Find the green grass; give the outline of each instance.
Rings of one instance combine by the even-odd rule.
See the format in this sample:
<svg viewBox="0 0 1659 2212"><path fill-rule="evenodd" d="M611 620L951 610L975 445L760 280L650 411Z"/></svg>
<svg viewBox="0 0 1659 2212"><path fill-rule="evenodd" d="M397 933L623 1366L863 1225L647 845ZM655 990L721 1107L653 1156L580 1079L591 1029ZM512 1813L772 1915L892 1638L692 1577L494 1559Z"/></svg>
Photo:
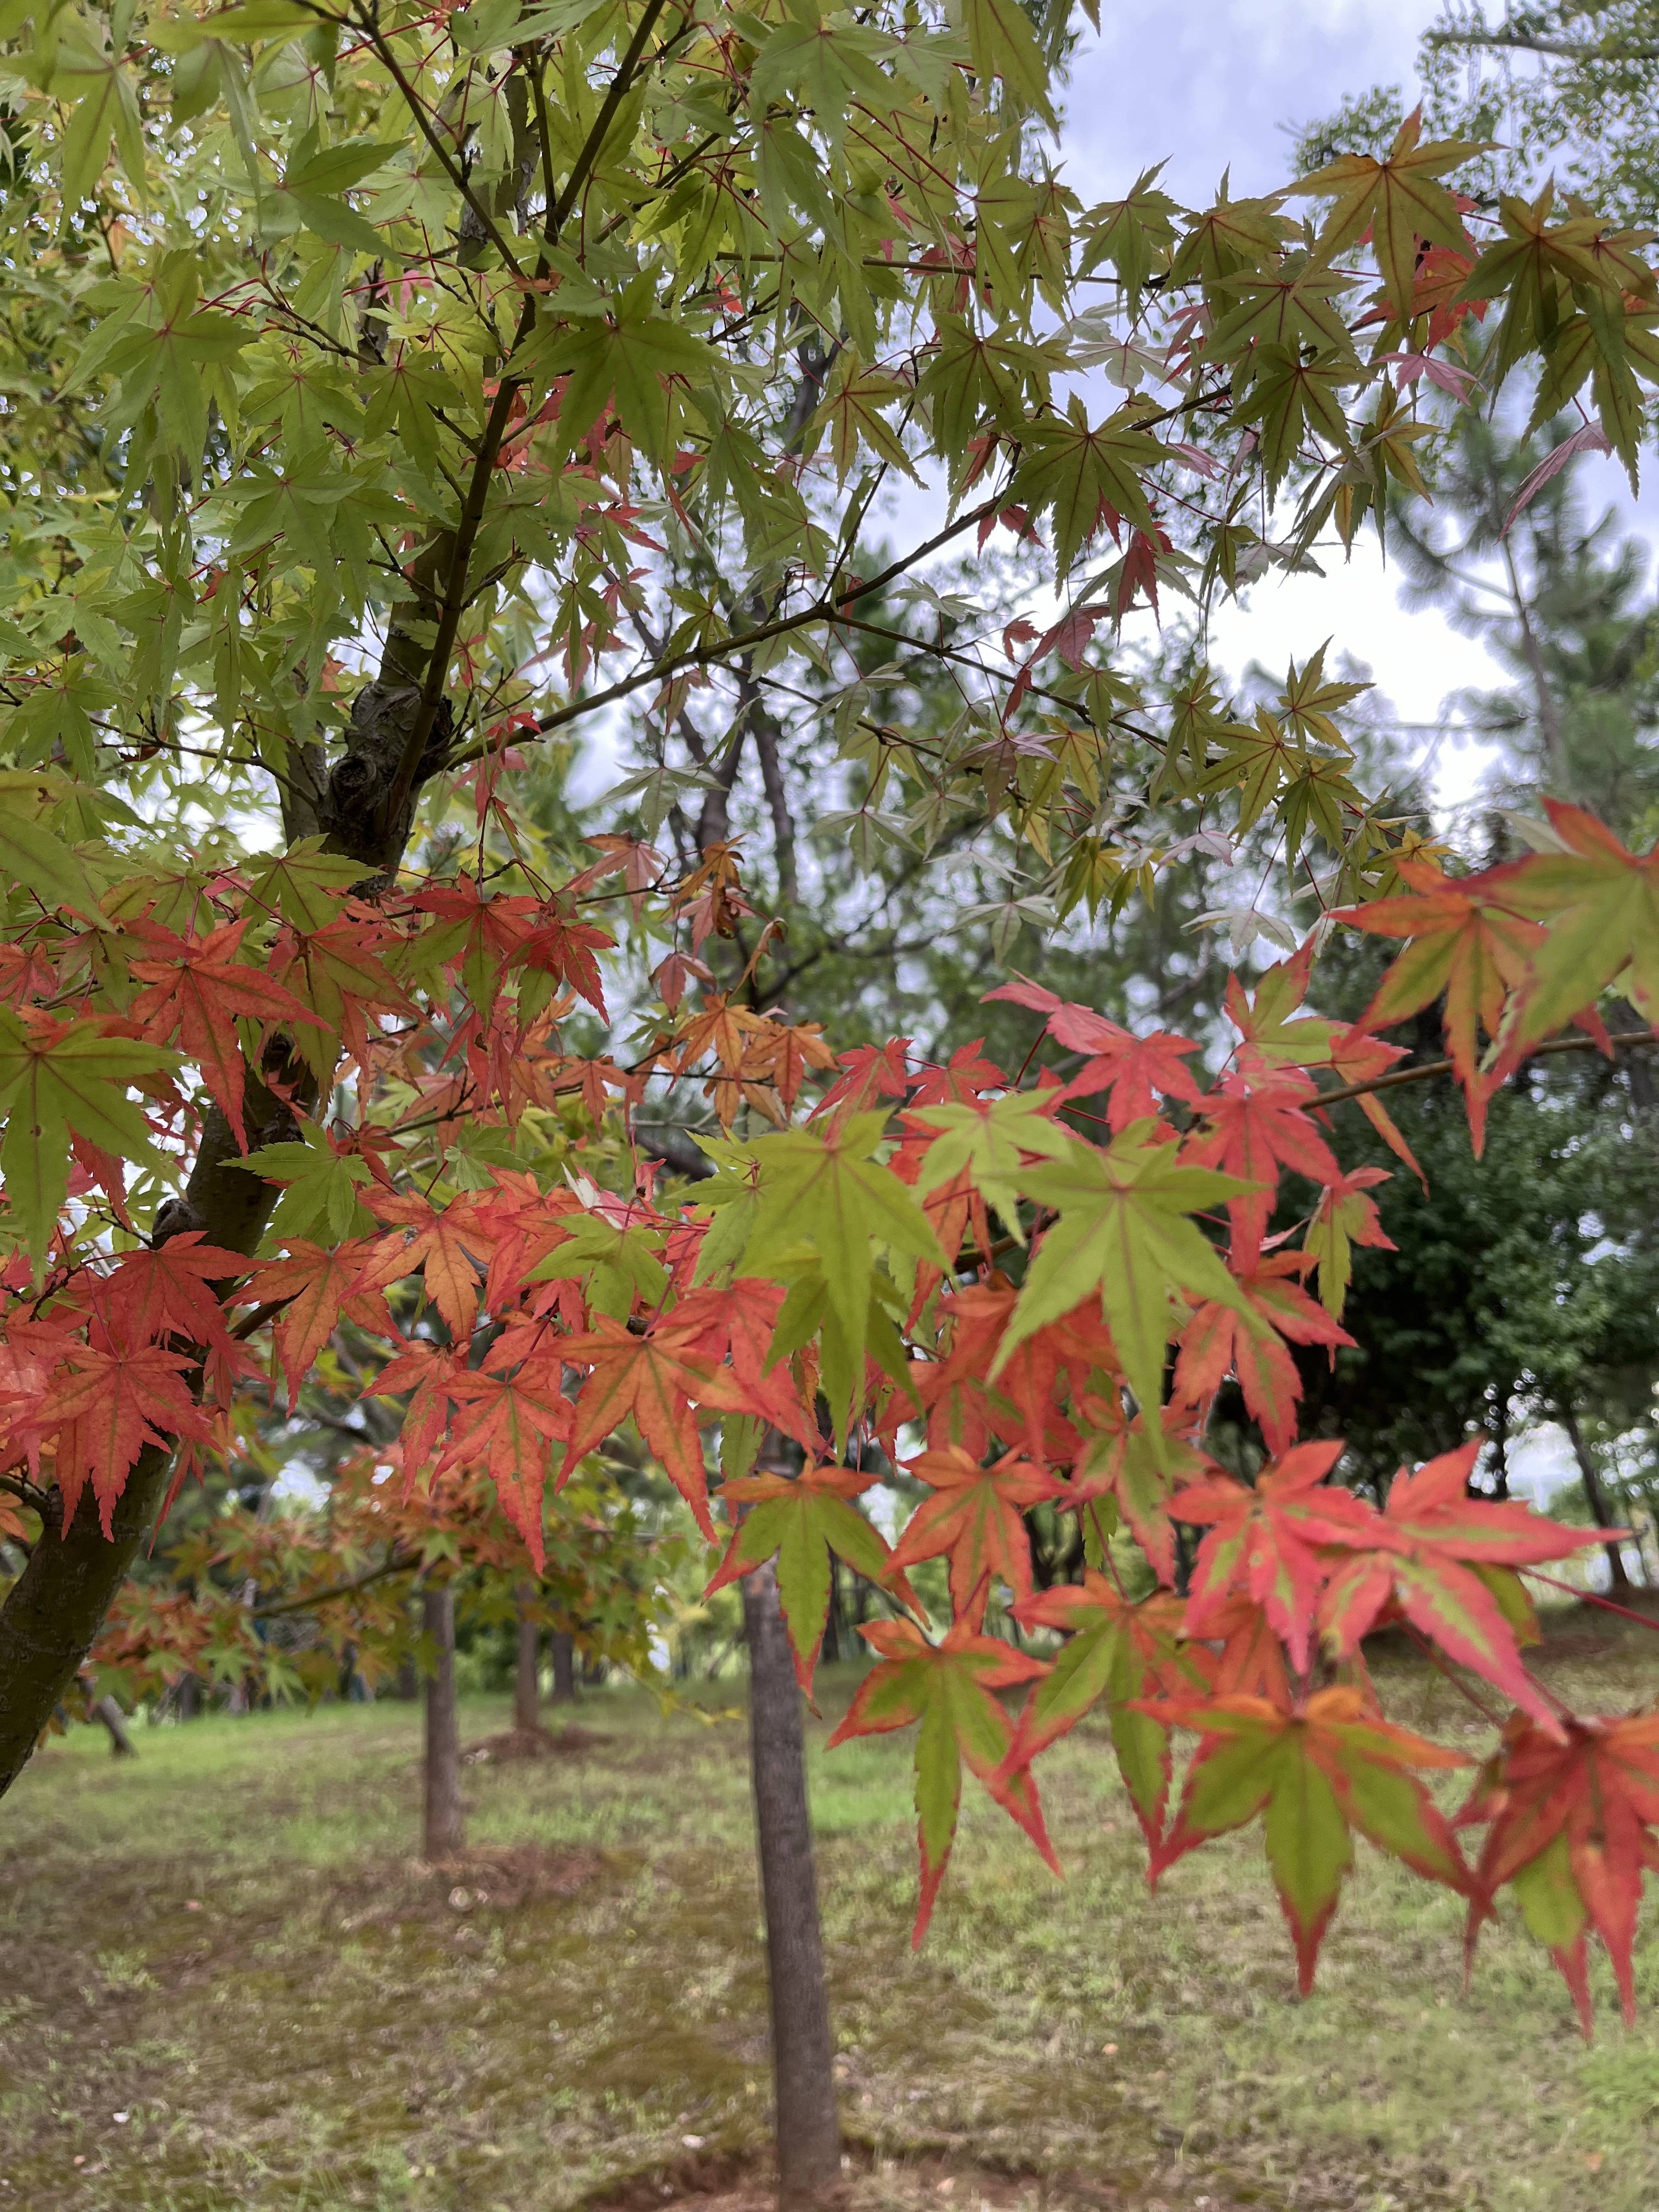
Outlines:
<svg viewBox="0 0 1659 2212"><path fill-rule="evenodd" d="M140 1760L116 1765L89 1731L47 1749L0 1810L0 2212L560 2212L678 2163L763 2152L766 2138L765 1999L741 1723L659 1711L638 1692L592 1695L580 1717L604 1739L562 1759L467 1770L471 1867L447 1879L416 1866L418 1710L390 1703L139 1729ZM928 2203L975 2203L973 2176L1020 2175L995 2201L1295 2208L1295 2212L1647 2212L1659 2199L1659 1943L1638 1954L1643 2022L1626 2033L1598 1969L1599 2039L1585 2047L1553 1969L1505 1914L1462 1990L1459 1905L1364 1851L1310 2002L1296 2002L1290 1954L1254 1834L1194 1855L1148 1897L1140 1838L1097 1729L1064 1745L1043 1770L1052 1828L1070 1877L1054 1883L1006 1817L970 1791L955 1861L925 1951L908 1949L915 1875L906 1738L821 1748L852 1683L831 1677L813 1740L812 1783L847 2125L892 2203L926 2170ZM1546 1668L1582 1704L1613 1708L1659 1693L1659 1639L1637 1634L1601 1645L1580 1632L1558 1639ZM1451 1740L1480 1728L1448 1687L1401 1664L1385 1685L1395 1716ZM469 1739L505 1724L504 1707L478 1699L465 1716Z"/></svg>

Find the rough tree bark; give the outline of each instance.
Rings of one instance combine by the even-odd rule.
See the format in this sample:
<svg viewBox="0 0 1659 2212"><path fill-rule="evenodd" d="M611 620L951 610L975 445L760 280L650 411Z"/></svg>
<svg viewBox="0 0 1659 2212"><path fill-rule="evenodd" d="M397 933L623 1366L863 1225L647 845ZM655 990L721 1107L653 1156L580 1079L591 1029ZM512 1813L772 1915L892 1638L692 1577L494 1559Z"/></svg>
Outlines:
<svg viewBox="0 0 1659 2212"><path fill-rule="evenodd" d="M514 1728L520 1732L535 1732L539 1725L540 1625L533 1609L536 1602L536 1584L526 1580L519 1586L514 1694Z"/></svg>
<svg viewBox="0 0 1659 2212"><path fill-rule="evenodd" d="M1567 1406L1559 1409L1561 1424L1567 1435L1579 1468L1591 1516L1598 1528L1611 1530L1619 1525L1610 1508L1595 1455L1583 1436L1575 1409ZM1613 1540L1605 1545L1613 1588L1628 1591L1630 1582L1620 1541Z"/></svg>
<svg viewBox="0 0 1659 2212"><path fill-rule="evenodd" d="M743 1580L744 1626L750 1659L751 1770L767 1942L781 2212L812 2212L832 2203L841 2188L841 2136L835 2096L833 2048L806 1790L800 1694L779 1601L775 1570L769 1562Z"/></svg>
<svg viewBox="0 0 1659 2212"><path fill-rule="evenodd" d="M459 1741L455 1680L454 1600L452 1587L423 1593L423 1629L437 1648L434 1671L428 1680L425 1701L424 1788L422 1856L429 1863L441 1863L458 1857L464 1846L464 1825L460 1789Z"/></svg>
<svg viewBox="0 0 1659 2212"><path fill-rule="evenodd" d="M568 1705L575 1702L577 1695L574 1640L569 1632L555 1630L550 1638L552 1674L552 1704Z"/></svg>

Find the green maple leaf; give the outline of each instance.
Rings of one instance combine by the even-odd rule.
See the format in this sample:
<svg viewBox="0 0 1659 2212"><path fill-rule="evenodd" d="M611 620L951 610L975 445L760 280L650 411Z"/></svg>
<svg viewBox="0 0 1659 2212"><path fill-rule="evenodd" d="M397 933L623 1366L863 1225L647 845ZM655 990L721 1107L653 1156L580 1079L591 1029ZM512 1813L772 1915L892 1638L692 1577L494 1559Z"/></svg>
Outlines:
<svg viewBox="0 0 1659 2212"><path fill-rule="evenodd" d="M1345 154L1288 187L1291 194L1328 195L1334 199L1319 243L1328 257L1343 250L1370 228L1376 258L1392 306L1401 319L1409 317L1415 279L1418 240L1459 249L1468 246L1468 240L1452 195L1436 179L1486 149L1486 142L1438 141L1419 145L1420 109L1407 118L1382 161L1361 154Z"/></svg>
<svg viewBox="0 0 1659 2212"><path fill-rule="evenodd" d="M1146 1700L1141 1709L1161 1723L1189 1729L1201 1736L1174 1827L1152 1856L1153 1881L1186 1851L1264 1813L1267 1856L1297 1951L1302 1994L1311 1989L1318 1951L1352 1859L1352 1829L1428 1878L1467 1893L1470 1880L1449 1826L1413 1771L1468 1765L1466 1756L1425 1741L1368 1712L1359 1690L1343 1686L1319 1692L1293 1712L1253 1696L1234 1695L1200 1700Z"/></svg>
<svg viewBox="0 0 1659 2212"><path fill-rule="evenodd" d="M141 1041L107 1036L99 1020L59 1024L39 1014L27 1019L0 1006L0 1110L6 1116L0 1163L10 1208L21 1219L38 1276L67 1192L71 1132L116 1157L164 1169L165 1163L150 1142L143 1115L125 1093L135 1079L177 1069L179 1054Z"/></svg>
<svg viewBox="0 0 1659 2212"><path fill-rule="evenodd" d="M1531 950L1511 1024L1508 1023L1499 1069L1508 1073L1527 1044L1549 1035L1594 1001L1607 985L1621 975L1630 996L1649 1021L1659 1020L1659 847L1643 857L1631 854L1611 830L1580 808L1547 799L1547 816L1564 850L1540 854L1487 872L1484 878L1504 909L1547 926L1544 939Z"/></svg>
<svg viewBox="0 0 1659 2212"><path fill-rule="evenodd" d="M963 1763L993 1787L993 1793L1036 1844L1049 1865L1056 1866L1030 1771L1006 1769L1013 1729L994 1690L1046 1674L1046 1664L958 1621L939 1645L931 1644L915 1623L903 1620L865 1625L860 1631L883 1656L859 1688L846 1717L830 1740L831 1747L853 1736L890 1731L920 1722L915 1755L915 1794L922 1883L912 1947L922 1942L954 1840Z"/></svg>
<svg viewBox="0 0 1659 2212"><path fill-rule="evenodd" d="M1010 93L1051 124L1054 118L1048 95L1048 69L1029 18L1018 0L960 0L960 13L968 36L974 68L981 77L999 76Z"/></svg>
<svg viewBox="0 0 1659 2212"><path fill-rule="evenodd" d="M1026 425L1021 434L1024 457L1011 488L1011 497L1036 513L1052 509L1057 574L1063 574L1103 524L1104 508L1111 509L1139 528L1152 530L1152 520L1142 479L1163 456L1156 441L1137 425L1134 412L1123 409L1097 427L1091 427L1080 398L1073 394L1066 416L1040 418Z"/></svg>
<svg viewBox="0 0 1659 2212"><path fill-rule="evenodd" d="M1011 1091L986 1106L950 1103L918 1109L911 1118L941 1132L924 1156L915 1185L917 1194L923 1197L967 1168L975 1186L1022 1246L1026 1239L1018 1217L1018 1181L1024 1154L1036 1153L1053 1158L1063 1158L1075 1138L1053 1118L1056 1094L1051 1091Z"/></svg>
<svg viewBox="0 0 1659 2212"><path fill-rule="evenodd" d="M1182 1165L1178 1147L1155 1140L1155 1121L1133 1122L1103 1151L1074 1138L1064 1158L1021 1170L1021 1189L1059 1214L1037 1248L991 1372L998 1373L1019 1343L1070 1310L1097 1289L1127 1381L1142 1409L1159 1405L1165 1347L1170 1337L1169 1293L1176 1289L1248 1312L1237 1285L1209 1242L1188 1218L1194 1211L1255 1187L1216 1171Z"/></svg>
<svg viewBox="0 0 1659 2212"><path fill-rule="evenodd" d="M798 1477L771 1472L726 1479L720 1494L730 1509L747 1508L705 1595L711 1595L775 1555L778 1592L800 1686L809 1694L830 1598L830 1553L836 1553L866 1579L894 1590L904 1602L921 1610L903 1575L890 1569L890 1552L885 1540L851 1501L882 1480L879 1474L834 1465L805 1468Z"/></svg>
<svg viewBox="0 0 1659 2212"><path fill-rule="evenodd" d="M607 405L611 404L630 439L653 459L661 459L667 450L671 406L663 380L676 374L704 392L718 366L709 347L658 311L649 281L641 278L617 298L603 300L604 312L583 316L549 339L532 338L515 361L515 368L534 365L539 379L569 374L559 412L559 447L567 454L586 434Z"/></svg>
<svg viewBox="0 0 1659 2212"><path fill-rule="evenodd" d="M311 1125L301 1124L301 1139L271 1145L225 1163L285 1187L268 1228L267 1243L274 1246L295 1238L336 1243L349 1235L371 1230L375 1224L358 1202L357 1189L370 1180L369 1166L361 1157L337 1152L324 1134Z"/></svg>
<svg viewBox="0 0 1659 2212"><path fill-rule="evenodd" d="M872 1157L884 1135L888 1115L878 1111L849 1116L822 1133L809 1128L792 1129L763 1138L748 1152L755 1194L740 1249L735 1236L721 1243L722 1261L742 1261L744 1273L757 1274L809 1258L808 1279L798 1276L792 1302L803 1303L823 1285L824 1380L842 1434L862 1383L879 1251L948 1266L927 1219L905 1184ZM779 1329L792 1318L787 1307Z"/></svg>
<svg viewBox="0 0 1659 2212"><path fill-rule="evenodd" d="M1063 1585L1028 1598L1014 1609L1022 1626L1056 1629L1067 1635L1047 1675L1035 1685L1018 1724L1010 1761L1025 1765L1105 1699L1117 1764L1151 1849L1161 1838L1170 1778L1170 1729L1136 1703L1164 1689L1202 1691L1205 1680L1200 1661L1180 1641L1184 1602L1171 1592L1159 1591L1132 1602L1103 1574L1090 1567L1081 1585Z"/></svg>

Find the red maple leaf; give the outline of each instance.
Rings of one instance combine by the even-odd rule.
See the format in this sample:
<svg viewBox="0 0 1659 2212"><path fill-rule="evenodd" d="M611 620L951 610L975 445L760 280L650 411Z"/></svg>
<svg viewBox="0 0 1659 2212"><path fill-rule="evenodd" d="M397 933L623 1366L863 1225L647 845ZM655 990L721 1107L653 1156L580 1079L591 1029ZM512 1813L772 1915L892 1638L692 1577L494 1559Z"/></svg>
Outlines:
<svg viewBox="0 0 1659 2212"><path fill-rule="evenodd" d="M1085 1066L1065 1085L1066 1099L1109 1093L1107 1119L1113 1133L1158 1111L1157 1093L1196 1105L1205 1097L1183 1060L1198 1048L1192 1040L1160 1030L1142 1038L1085 1006L1064 1001L1042 987L1023 978L984 994L988 1000L1006 1000L1045 1013L1047 1032L1064 1049L1085 1054Z"/></svg>
<svg viewBox="0 0 1659 2212"><path fill-rule="evenodd" d="M565 1359L592 1370L576 1402L574 1427L568 1445L567 1465L572 1467L630 1418L685 1498L706 1537L715 1540L707 1500L706 1473L694 1401L713 1389L713 1362L696 1348L701 1330L663 1323L641 1335L608 1316L597 1316L594 1333L569 1338L561 1347Z"/></svg>
<svg viewBox="0 0 1659 2212"><path fill-rule="evenodd" d="M149 1037L163 1043L177 1033L182 1050L199 1066L205 1085L227 1115L241 1150L247 1150L243 1111L246 1066L237 1026L239 1018L322 1026L317 1015L262 969L234 959L248 923L245 920L222 925L203 938L183 939L156 923L134 923L134 933L155 949L153 956L131 962L131 973L149 985L135 998L130 1012Z"/></svg>
<svg viewBox="0 0 1659 2212"><path fill-rule="evenodd" d="M1231 1598L1243 1594L1262 1606L1300 1674L1308 1669L1317 1598L1328 1571L1320 1550L1332 1545L1363 1547L1378 1542L1382 1517L1364 1499L1324 1481L1345 1449L1340 1441L1299 1444L1261 1470L1253 1487L1224 1475L1182 1490L1169 1503L1172 1520L1209 1526L1198 1550L1190 1586L1186 1629L1192 1637L1209 1636Z"/></svg>
<svg viewBox="0 0 1659 2212"><path fill-rule="evenodd" d="M1481 1444L1478 1439L1425 1464L1413 1474L1401 1469L1391 1486L1383 1514L1351 1558L1334 1568L1318 1609L1322 1638L1334 1656L1347 1656L1382 1618L1405 1618L1452 1659L1488 1679L1552 1735L1561 1728L1553 1707L1524 1670L1513 1628L1481 1572L1541 1563L1607 1540L1605 1531L1565 1528L1521 1502L1471 1498L1466 1486Z"/></svg>
<svg viewBox="0 0 1659 2212"><path fill-rule="evenodd" d="M56 1480L65 1498L64 1526L66 1531L88 1480L93 1488L105 1534L112 1535L112 1512L134 1463L146 1446L167 1449L178 1437L208 1441L211 1432L183 1376L192 1363L189 1356L149 1343L107 1351L91 1345L72 1345L36 1419L42 1432L55 1431Z"/></svg>
<svg viewBox="0 0 1659 2212"><path fill-rule="evenodd" d="M1235 1072L1203 1100L1205 1127L1188 1142L1185 1157L1189 1164L1218 1168L1258 1187L1227 1200L1236 1262L1256 1252L1264 1239L1281 1170L1288 1169L1322 1185L1340 1181L1341 1168L1305 1109L1317 1097L1307 1077L1285 1073L1258 1078Z"/></svg>
<svg viewBox="0 0 1659 2212"><path fill-rule="evenodd" d="M574 1411L561 1392L557 1361L536 1368L526 1363L510 1375L485 1370L457 1372L448 1380L447 1392L462 1410L452 1429L439 1472L465 1465L478 1468L493 1480L502 1508L526 1542L537 1574L544 1570L543 1501L549 1474L552 1444L570 1436ZM567 1474L580 1455L568 1451L564 1463Z"/></svg>
<svg viewBox="0 0 1659 2212"><path fill-rule="evenodd" d="M1312 1262L1304 1252L1258 1254L1255 1266L1237 1277L1238 1287L1259 1325L1254 1328L1240 1310L1212 1302L1200 1305L1182 1335L1174 1381L1175 1398L1195 1409L1206 1403L1229 1373L1237 1376L1247 1410L1258 1422L1271 1452L1284 1452L1295 1437L1302 1380L1285 1342L1334 1347L1353 1345L1354 1340L1301 1288L1298 1279Z"/></svg>
<svg viewBox="0 0 1659 2212"><path fill-rule="evenodd" d="M838 1055L838 1064L847 1071L823 1097L814 1109L814 1117L842 1106L851 1113L863 1109L877 1097L904 1097L910 1085L906 1058L912 1041L908 1037L896 1037L880 1046L860 1047Z"/></svg>
<svg viewBox="0 0 1659 2212"><path fill-rule="evenodd" d="M993 1577L999 1577L1021 1601L1033 1594L1030 1543L1022 1514L1031 1506L1065 1495L1065 1486L1042 1468L1012 1451L988 1468L955 1447L926 1453L906 1463L908 1471L936 1493L916 1507L892 1555L895 1566L906 1566L946 1553L954 1616L977 1628L982 1620Z"/></svg>
<svg viewBox="0 0 1659 2212"><path fill-rule="evenodd" d="M1479 878L1455 881L1428 862L1396 859L1395 866L1410 892L1339 911L1334 917L1367 933L1411 940L1384 975L1364 1018L1366 1027L1382 1027L1401 1021L1445 994L1444 1028L1448 1051L1468 1103L1472 1143L1478 1157L1482 1148L1486 1111L1494 1079L1480 1070L1480 1032L1496 1037L1509 991L1525 979L1533 951L1544 939L1540 926L1512 912Z"/></svg>
<svg viewBox="0 0 1659 2212"><path fill-rule="evenodd" d="M605 1020L609 1018L595 954L615 946L616 939L607 930L576 920L556 899L545 904L535 926L511 955L513 964L550 975L560 982L568 983Z"/></svg>
<svg viewBox="0 0 1659 2212"><path fill-rule="evenodd" d="M1622 1718L1569 1719L1564 1731L1546 1731L1517 1715L1508 1723L1502 1748L1483 1770L1458 1824L1492 1824L1477 1869L1467 1939L1471 1952L1498 1888L1512 1883L1528 1927L1547 1944L1568 1984L1587 2039L1593 2027L1585 1946L1590 1931L1598 1936L1612 1960L1626 2023L1634 2024L1635 2000L1632 1954L1645 1869L1659 1867L1659 1714L1640 1713Z"/></svg>
<svg viewBox="0 0 1659 2212"><path fill-rule="evenodd" d="M246 1255L202 1243L198 1231L174 1236L160 1245L119 1255L114 1272L97 1284L92 1294L93 1310L112 1345L129 1349L176 1335L186 1344L226 1347L229 1342L222 1306L208 1285L246 1274L251 1264Z"/></svg>
<svg viewBox="0 0 1659 2212"><path fill-rule="evenodd" d="M380 1290L365 1285L367 1252L362 1241L328 1249L305 1240L292 1239L285 1246L289 1257L262 1262L243 1294L243 1302L281 1305L272 1328L276 1351L289 1386L289 1410L294 1410L301 1384L343 1313L374 1333L396 1340L398 1330Z"/></svg>

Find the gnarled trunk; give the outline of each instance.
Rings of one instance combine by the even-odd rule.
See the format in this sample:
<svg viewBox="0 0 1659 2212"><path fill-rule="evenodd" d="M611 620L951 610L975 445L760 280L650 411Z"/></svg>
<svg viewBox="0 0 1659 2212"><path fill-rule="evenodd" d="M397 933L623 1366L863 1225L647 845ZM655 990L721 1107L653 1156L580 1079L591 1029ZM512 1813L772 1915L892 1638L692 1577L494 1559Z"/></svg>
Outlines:
<svg viewBox="0 0 1659 2212"><path fill-rule="evenodd" d="M834 2089L833 2051L805 1770L802 1702L770 1562L747 1575L743 1583L744 1626L750 1666L751 1768L768 1955L780 2207L783 2212L803 2212L829 2204L841 2187L841 2137Z"/></svg>
<svg viewBox="0 0 1659 2212"><path fill-rule="evenodd" d="M428 1680L425 1702L423 1856L428 1863L441 1863L458 1856L464 1846L464 1826L460 1789L459 1741L455 1680L454 1601L453 1587L428 1589L423 1595L423 1629L435 1647L435 1663Z"/></svg>

